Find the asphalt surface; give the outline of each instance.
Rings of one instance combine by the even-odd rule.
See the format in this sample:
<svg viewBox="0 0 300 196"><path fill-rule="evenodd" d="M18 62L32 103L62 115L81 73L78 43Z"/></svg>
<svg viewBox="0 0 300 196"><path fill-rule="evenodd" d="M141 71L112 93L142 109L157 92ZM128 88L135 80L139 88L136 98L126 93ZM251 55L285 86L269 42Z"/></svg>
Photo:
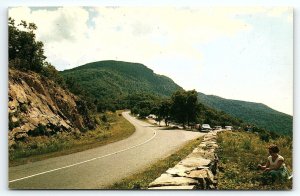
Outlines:
<svg viewBox="0 0 300 196"><path fill-rule="evenodd" d="M131 117L127 111L122 114L127 120L135 126L136 130L134 134L123 140L103 146L81 152L59 157L49 159L32 163L9 168L9 188L14 189L102 189L124 178L137 172L154 163L154 162L171 154L188 141L204 135L204 133L179 130L164 130L163 128L157 127Z"/></svg>

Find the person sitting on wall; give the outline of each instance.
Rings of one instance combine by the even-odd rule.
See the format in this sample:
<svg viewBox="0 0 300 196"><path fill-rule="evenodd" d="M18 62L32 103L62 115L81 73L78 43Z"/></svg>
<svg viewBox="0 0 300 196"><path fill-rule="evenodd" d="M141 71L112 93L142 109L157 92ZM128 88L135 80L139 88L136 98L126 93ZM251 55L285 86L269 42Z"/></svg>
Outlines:
<svg viewBox="0 0 300 196"><path fill-rule="evenodd" d="M280 155L277 153L279 153L279 149L278 146L273 144L268 147L269 152L270 156L269 156L265 165L263 165L259 164L258 167L259 169L264 171L263 176L263 182L266 183L270 183L268 182L274 183L275 181L279 181L283 182L287 180L289 177L289 173L286 167L284 162L284 158Z"/></svg>

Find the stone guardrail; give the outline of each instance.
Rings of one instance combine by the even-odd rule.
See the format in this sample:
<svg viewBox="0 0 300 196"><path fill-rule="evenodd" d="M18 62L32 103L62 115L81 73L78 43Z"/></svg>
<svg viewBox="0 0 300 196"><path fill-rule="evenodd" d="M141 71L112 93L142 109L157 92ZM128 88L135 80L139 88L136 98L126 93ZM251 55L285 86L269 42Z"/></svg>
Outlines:
<svg viewBox="0 0 300 196"><path fill-rule="evenodd" d="M216 178L218 158L215 152L218 147L216 142L217 134L216 130L208 133L204 136L203 140L195 150L185 158L172 168L170 168L159 177L155 180L149 184L148 189L175 189L179 190L182 189L186 190L191 189L217 189L217 178Z"/></svg>

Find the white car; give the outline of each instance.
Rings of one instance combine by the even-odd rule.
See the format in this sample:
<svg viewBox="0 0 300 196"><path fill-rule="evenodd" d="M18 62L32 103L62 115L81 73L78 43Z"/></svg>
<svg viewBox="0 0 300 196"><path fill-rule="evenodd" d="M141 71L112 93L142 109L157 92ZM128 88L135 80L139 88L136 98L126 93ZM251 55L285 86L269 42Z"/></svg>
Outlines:
<svg viewBox="0 0 300 196"><path fill-rule="evenodd" d="M232 130L233 127L231 126L225 126L225 130Z"/></svg>
<svg viewBox="0 0 300 196"><path fill-rule="evenodd" d="M212 129L209 124L203 124L201 128L201 131L204 132L208 132L212 130Z"/></svg>
<svg viewBox="0 0 300 196"><path fill-rule="evenodd" d="M215 126L214 129L217 130L222 130L222 126Z"/></svg>

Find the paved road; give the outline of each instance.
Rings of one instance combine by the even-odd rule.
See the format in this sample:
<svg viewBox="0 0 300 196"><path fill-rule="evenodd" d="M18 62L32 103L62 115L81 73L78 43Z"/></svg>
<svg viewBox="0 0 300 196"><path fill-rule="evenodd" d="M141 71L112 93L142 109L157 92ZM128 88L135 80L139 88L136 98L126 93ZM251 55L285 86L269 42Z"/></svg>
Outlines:
<svg viewBox="0 0 300 196"><path fill-rule="evenodd" d="M9 187L13 189L102 189L118 181L127 176L135 173L152 164L159 159L169 155L185 143L202 135L203 133L178 130L164 130L161 128L153 126L145 122L137 120L129 115L127 111L122 115L135 126L136 130L134 134L128 138L114 143L81 152L32 163L9 168Z"/></svg>

